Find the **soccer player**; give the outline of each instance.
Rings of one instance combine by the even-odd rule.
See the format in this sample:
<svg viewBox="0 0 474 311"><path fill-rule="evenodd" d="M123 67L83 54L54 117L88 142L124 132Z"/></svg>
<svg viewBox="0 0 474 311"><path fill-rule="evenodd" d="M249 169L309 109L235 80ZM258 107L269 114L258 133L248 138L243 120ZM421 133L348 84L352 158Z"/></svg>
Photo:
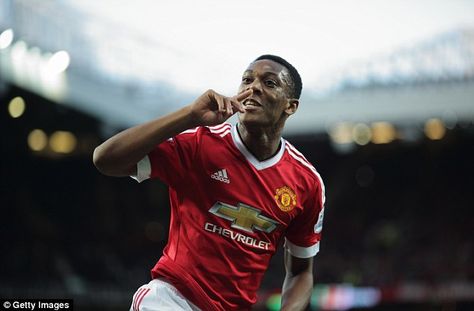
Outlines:
<svg viewBox="0 0 474 311"><path fill-rule="evenodd" d="M123 131L112 137L95 149L93 159L98 171L111 176L132 176L140 182L149 178L157 178L168 184L171 207L169 239L162 256L151 271L152 281L138 289L133 298L131 310L249 310L257 300L256 293L272 256L280 242L284 242L286 274L282 290L282 310L303 310L308 305L313 286L313 257L318 252L324 212L324 185L316 170L299 151L281 136L286 120L297 111L302 85L300 76L295 68L284 59L273 55L263 55L251 63L243 74L238 94L229 98L209 89L191 104L168 115ZM223 122L238 112L238 124L234 126Z"/></svg>

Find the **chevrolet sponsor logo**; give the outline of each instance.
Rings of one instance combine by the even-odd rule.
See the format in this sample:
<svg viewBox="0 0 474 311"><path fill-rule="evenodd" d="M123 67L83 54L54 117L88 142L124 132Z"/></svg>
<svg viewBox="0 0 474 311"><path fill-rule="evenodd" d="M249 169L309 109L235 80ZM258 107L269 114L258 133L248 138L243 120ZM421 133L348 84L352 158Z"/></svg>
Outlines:
<svg viewBox="0 0 474 311"><path fill-rule="evenodd" d="M250 206L240 203L235 206L220 202L216 202L208 211L217 216L231 221L231 227L252 233L256 230L268 233L273 231L279 223L276 221L262 215L260 210Z"/></svg>
<svg viewBox="0 0 474 311"><path fill-rule="evenodd" d="M266 250L270 250L270 243L253 238L226 228L223 228L217 225L207 222L205 223L204 229L209 232L220 235L224 237L232 240L252 247Z"/></svg>

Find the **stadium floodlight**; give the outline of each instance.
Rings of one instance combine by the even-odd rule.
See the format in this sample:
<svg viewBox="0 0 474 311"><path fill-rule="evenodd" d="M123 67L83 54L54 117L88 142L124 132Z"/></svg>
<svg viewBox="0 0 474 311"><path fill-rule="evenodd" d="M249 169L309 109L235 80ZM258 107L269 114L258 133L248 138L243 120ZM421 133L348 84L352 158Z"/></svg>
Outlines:
<svg viewBox="0 0 474 311"><path fill-rule="evenodd" d="M57 153L61 153L65 154L70 153L76 148L77 144L77 140L76 136L72 133L68 131L55 131L51 136L49 142L49 144L52 150Z"/></svg>
<svg viewBox="0 0 474 311"><path fill-rule="evenodd" d="M426 121L424 128L425 135L430 139L433 140L438 140L442 139L445 135L446 131L445 125L444 125L443 121L437 118L433 118Z"/></svg>
<svg viewBox="0 0 474 311"><path fill-rule="evenodd" d="M23 98L19 96L18 96L14 98L9 102L8 109L9 113L12 118L18 118L24 113L25 109L25 102Z"/></svg>
<svg viewBox="0 0 474 311"><path fill-rule="evenodd" d="M47 136L43 130L39 129L34 129L29 133L27 141L29 146L31 150L36 151L42 151L47 145Z"/></svg>
<svg viewBox="0 0 474 311"><path fill-rule="evenodd" d="M64 51L59 51L54 54L51 57L48 62L48 67L50 71L51 72L55 74L59 74L67 69L70 63L70 57L68 52Z"/></svg>
<svg viewBox="0 0 474 311"><path fill-rule="evenodd" d="M0 50L9 47L13 41L14 35L14 33L12 29L7 29L0 34Z"/></svg>

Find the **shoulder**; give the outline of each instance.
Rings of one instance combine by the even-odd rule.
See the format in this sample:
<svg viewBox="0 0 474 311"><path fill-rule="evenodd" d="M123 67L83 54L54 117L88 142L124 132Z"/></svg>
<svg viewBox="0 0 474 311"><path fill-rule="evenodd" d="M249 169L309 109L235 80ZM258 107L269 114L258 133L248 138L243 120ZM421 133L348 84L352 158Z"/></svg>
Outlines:
<svg viewBox="0 0 474 311"><path fill-rule="evenodd" d="M206 126L202 127L204 132L209 133L210 135L223 137L231 132L232 128L232 125L229 123L223 123L218 125L212 126Z"/></svg>
<svg viewBox="0 0 474 311"><path fill-rule="evenodd" d="M186 130L178 134L176 137L182 137L187 138L185 137L200 136L218 136L223 137L229 133L230 133L231 129L232 129L232 125L228 123L224 123L214 126L200 126Z"/></svg>
<svg viewBox="0 0 474 311"><path fill-rule="evenodd" d="M312 183L321 188L324 193L324 183L322 177L312 163L308 161L304 155L294 147L291 143L284 139L285 143L285 149L288 154L288 158L294 168L298 170L298 173L303 176Z"/></svg>

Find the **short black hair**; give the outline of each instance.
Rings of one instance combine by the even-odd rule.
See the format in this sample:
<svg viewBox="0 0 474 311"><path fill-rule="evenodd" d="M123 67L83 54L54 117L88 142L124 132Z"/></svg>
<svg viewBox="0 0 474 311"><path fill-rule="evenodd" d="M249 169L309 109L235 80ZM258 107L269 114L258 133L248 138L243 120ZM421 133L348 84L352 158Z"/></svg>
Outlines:
<svg viewBox="0 0 474 311"><path fill-rule="evenodd" d="M281 57L274 55L269 54L265 54L260 56L253 61L255 62L261 60L270 60L280 64L285 67L288 71L290 75L292 81L290 81L290 89L291 93L290 96L299 99L301 94L302 88L302 81L300 76L296 68L287 61Z"/></svg>

